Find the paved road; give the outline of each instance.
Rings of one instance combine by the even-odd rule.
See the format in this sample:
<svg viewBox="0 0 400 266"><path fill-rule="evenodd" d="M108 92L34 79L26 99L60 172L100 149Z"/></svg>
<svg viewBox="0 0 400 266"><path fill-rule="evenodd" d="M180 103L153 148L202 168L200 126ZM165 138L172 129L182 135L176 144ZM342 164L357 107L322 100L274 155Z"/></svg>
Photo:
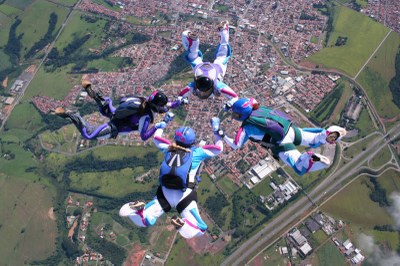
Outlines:
<svg viewBox="0 0 400 266"><path fill-rule="evenodd" d="M243 244L224 261L222 265L242 265L249 260L252 254L253 254L264 247L263 250L272 244L276 234L286 229L289 224L301 219L301 215L305 213L311 208L313 207L309 200L305 196L290 206L261 230ZM341 190L341 184L349 177L357 173L365 162L372 158L391 141L400 135L400 122L395 127L390 130L386 135L382 136L369 145L364 152L360 153L330 176L328 177L311 192L309 194L313 202L317 202L322 199L325 195ZM390 138L386 137L390 134Z"/></svg>

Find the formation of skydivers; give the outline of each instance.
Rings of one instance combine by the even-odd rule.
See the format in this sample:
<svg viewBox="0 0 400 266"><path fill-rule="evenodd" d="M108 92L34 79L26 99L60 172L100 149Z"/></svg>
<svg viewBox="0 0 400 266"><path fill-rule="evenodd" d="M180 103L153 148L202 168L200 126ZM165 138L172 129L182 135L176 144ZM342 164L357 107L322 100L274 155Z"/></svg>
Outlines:
<svg viewBox="0 0 400 266"><path fill-rule="evenodd" d="M114 107L110 98L104 97L93 89L90 80L83 78L82 85L90 97L94 99L98 106L101 114L109 118L109 122L96 127L91 126L77 113L60 107L54 110L55 115L70 119L85 139L117 138L117 135L134 131L139 131L142 141L146 140L153 136L154 145L165 155L160 170L159 180L160 184L154 199L147 203L141 201L129 202L122 206L119 212L120 216L127 217L138 226L143 227L153 226L162 214L176 208L181 217L173 216L171 222L185 239L203 235L208 227L200 216L197 203L196 185L200 180L198 171L203 160L216 156L222 152L224 142L234 149L240 148L249 140L270 149L274 157L281 160L291 167L300 175L325 168L330 165L330 160L325 156L309 151L301 153L295 146L306 146L314 148L327 143L332 144L339 140L346 134L346 130L338 126L331 126L327 129L317 128L298 128L281 112L261 106L255 99L241 98L226 84L222 82L232 52L229 43L229 25L227 20L218 24L219 41L214 62L203 62L203 56L199 48L199 40L195 33L188 30L182 33L182 44L186 52L185 58L190 64L194 73L194 81L188 84L180 93L176 101L169 101L166 95L160 91L155 91L148 97L131 96L122 98L118 106ZM228 137L221 128L219 117L213 117L210 122L215 141L213 145L196 146L196 134L192 128L184 126L176 129L173 142L163 137L163 131L175 115L168 111L188 103L187 98L191 93L201 99L208 99L211 95L218 96L223 95L227 101L223 109L232 114L232 118L242 122L234 138ZM165 113L163 121L151 125L154 121L154 113Z"/></svg>

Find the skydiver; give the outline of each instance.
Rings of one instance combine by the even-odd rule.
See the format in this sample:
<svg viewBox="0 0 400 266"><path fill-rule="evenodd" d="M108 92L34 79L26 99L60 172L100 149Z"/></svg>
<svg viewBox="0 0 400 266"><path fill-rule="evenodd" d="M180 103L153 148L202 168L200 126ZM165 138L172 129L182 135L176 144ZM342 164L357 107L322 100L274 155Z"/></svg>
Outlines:
<svg viewBox="0 0 400 266"><path fill-rule="evenodd" d="M346 134L346 130L338 126L332 126L327 129L317 128L299 128L293 125L291 121L281 115L278 111L269 109L265 107L261 107L255 99L241 98L234 103L232 107L232 116L235 120L242 121L242 125L237 132L235 139L229 138L217 125L215 128L224 139L228 145L235 149L242 147L247 141L258 142L266 148L270 148L275 158L279 158L294 169L297 174L302 175L306 173L323 169L330 165L330 160L326 157L320 154L309 151L301 153L297 150L296 146L306 146L314 148L327 143L332 144L340 140Z"/></svg>
<svg viewBox="0 0 400 266"><path fill-rule="evenodd" d="M200 216L197 204L197 193L195 189L196 182L200 182L199 172L199 167L204 160L219 155L223 150L223 140L215 133L215 145L195 146L196 136L192 128L188 127L181 127L175 132L174 143L162 137L163 128L158 128L154 136L154 142L158 149L164 153L164 160L161 166L159 178L160 184L156 195L154 199L146 204L141 201L127 203L120 208L119 215L123 217L127 217L139 227L146 227L153 226L157 220L164 212L168 212L172 208L176 208L181 217L173 216L171 222L185 239L203 235L208 228L206 224Z"/></svg>
<svg viewBox="0 0 400 266"><path fill-rule="evenodd" d="M82 85L90 97L94 99L98 106L100 112L103 116L108 117L110 121L99 126L94 127L89 124L81 117L79 113L60 107L56 108L53 112L54 114L64 118L70 119L81 133L84 138L89 140L96 139L116 138L121 133L128 133L134 131L139 131L141 139L144 141L150 138L158 128L165 128L169 120L169 113L166 114L163 121L157 123L150 128L150 124L154 122L154 112L159 113L166 113L171 108L177 108L183 103L181 98L173 102L169 102L167 96L163 93L159 91L155 91L148 97L137 97L139 96L123 97L120 102L119 106L115 108L112 104L112 100L108 97L103 97L100 93L93 90L91 82L86 79L82 79Z"/></svg>
<svg viewBox="0 0 400 266"><path fill-rule="evenodd" d="M231 56L231 48L229 42L229 25L228 21L222 21L218 26L218 30L220 38L219 44L216 51L216 57L213 63L207 62L203 62L203 55L199 48L199 38L194 32L187 30L182 33L182 44L186 52L185 58L190 64L194 73L194 81L188 84L178 95L186 98L192 93L201 99L207 99L212 95L219 96L222 94L228 101L224 108L225 109L229 109L233 102L237 100L238 96L227 84L223 83L223 78L226 72L228 62Z"/></svg>

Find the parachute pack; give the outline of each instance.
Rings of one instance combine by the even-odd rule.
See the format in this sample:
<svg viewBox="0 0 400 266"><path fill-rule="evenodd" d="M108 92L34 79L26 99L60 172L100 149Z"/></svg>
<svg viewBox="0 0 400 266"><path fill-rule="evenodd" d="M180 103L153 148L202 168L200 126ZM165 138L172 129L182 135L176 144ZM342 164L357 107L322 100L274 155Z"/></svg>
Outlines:
<svg viewBox="0 0 400 266"><path fill-rule="evenodd" d="M133 97L126 98L116 109L114 115L115 118L120 119L126 118L139 112L143 100L141 98L133 96Z"/></svg>
<svg viewBox="0 0 400 266"><path fill-rule="evenodd" d="M179 189L186 190L186 188L193 188L195 184L194 181L189 181L189 174L191 167L193 157L193 153L181 150L174 150L167 153L163 162L160 169L160 183L164 186L171 189Z"/></svg>

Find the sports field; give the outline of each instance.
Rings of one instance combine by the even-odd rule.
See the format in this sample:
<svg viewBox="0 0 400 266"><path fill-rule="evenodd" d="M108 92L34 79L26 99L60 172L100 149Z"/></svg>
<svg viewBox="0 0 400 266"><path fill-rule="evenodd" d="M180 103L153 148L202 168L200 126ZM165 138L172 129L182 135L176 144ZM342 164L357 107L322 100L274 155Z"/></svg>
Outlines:
<svg viewBox="0 0 400 266"><path fill-rule="evenodd" d="M333 32L331 33L326 47L307 59L325 68L340 70L353 77L360 69L383 39L389 30L379 23L364 15L344 6L334 6ZM342 46L335 46L336 41L339 36L348 37L346 44Z"/></svg>
<svg viewBox="0 0 400 266"><path fill-rule="evenodd" d="M397 116L400 112L400 108L395 105L392 100L392 94L388 86L390 81L395 76L395 59L396 55L399 51L400 41L400 36L398 33L392 32L385 41L377 52L357 78L357 80L364 88L379 114L379 116L385 119L389 119Z"/></svg>

